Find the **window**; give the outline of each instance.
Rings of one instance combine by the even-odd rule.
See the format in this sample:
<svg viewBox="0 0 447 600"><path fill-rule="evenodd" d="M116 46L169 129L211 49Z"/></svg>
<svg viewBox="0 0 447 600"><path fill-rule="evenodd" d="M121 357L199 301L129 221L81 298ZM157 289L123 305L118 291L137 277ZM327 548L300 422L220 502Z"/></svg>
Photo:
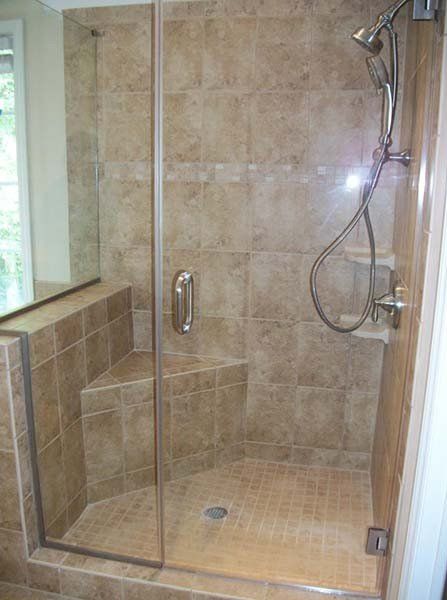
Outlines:
<svg viewBox="0 0 447 600"><path fill-rule="evenodd" d="M22 23L18 21L0 21L0 312L11 310L33 300L33 284L31 250L29 223L29 203L27 174L24 83L24 69Z"/></svg>

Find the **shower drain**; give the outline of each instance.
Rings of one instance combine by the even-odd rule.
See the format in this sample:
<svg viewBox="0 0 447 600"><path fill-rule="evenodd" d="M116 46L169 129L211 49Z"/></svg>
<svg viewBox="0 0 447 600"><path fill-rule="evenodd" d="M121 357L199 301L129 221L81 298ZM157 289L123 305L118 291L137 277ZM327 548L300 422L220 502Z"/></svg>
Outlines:
<svg viewBox="0 0 447 600"><path fill-rule="evenodd" d="M228 510L223 507L217 506L212 506L214 507L209 507L205 509L204 508L203 515L206 517L214 520L221 519L227 516L228 514Z"/></svg>

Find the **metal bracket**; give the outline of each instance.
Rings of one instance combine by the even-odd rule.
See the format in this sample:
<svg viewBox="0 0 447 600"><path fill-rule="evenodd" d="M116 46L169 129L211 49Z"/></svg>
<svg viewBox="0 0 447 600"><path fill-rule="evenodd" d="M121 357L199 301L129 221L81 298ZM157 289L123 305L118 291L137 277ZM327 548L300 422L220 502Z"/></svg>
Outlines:
<svg viewBox="0 0 447 600"><path fill-rule="evenodd" d="M375 555L384 556L386 553L390 533L389 530L381 528L370 527L368 530L367 542L366 547L366 553L371 555Z"/></svg>
<svg viewBox="0 0 447 600"><path fill-rule="evenodd" d="M439 8L439 0L414 0L413 7L413 20L433 20L437 18L437 12Z"/></svg>

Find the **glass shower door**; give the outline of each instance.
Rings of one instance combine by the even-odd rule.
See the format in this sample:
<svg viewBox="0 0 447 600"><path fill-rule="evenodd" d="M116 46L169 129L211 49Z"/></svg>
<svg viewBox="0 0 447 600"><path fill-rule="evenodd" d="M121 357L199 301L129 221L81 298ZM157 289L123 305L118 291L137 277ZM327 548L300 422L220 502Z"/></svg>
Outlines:
<svg viewBox="0 0 447 600"><path fill-rule="evenodd" d="M234 157L229 149L232 131L240 126L239 114L247 105L247 95L221 89L222 73L214 72L217 47L213 47L212 36L217 41L223 31L213 30L220 25L209 20L211 7L203 1L189 3L163 1L163 70L163 236L163 339L164 417L163 421L164 459L164 532L166 565L231 573L233 563L239 560L237 536L238 508L237 479L243 476L244 426L247 389L247 365L245 360L244 335L248 296L246 292L249 240L248 186L238 178L240 167L236 161L247 162L246 151L235 147ZM239 27L231 40L238 45L237 37L244 32ZM204 48L207 39L213 55L208 55ZM234 66L228 64L228 77Z"/></svg>

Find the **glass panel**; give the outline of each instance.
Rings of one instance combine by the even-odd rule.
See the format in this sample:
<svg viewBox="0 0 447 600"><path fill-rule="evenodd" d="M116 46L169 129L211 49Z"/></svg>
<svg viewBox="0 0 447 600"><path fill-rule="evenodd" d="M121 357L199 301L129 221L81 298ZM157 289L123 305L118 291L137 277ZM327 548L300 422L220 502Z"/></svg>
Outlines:
<svg viewBox="0 0 447 600"><path fill-rule="evenodd" d="M282 0L163 1L164 12L164 334L165 377L171 382L164 395L170 418L166 419L165 548L166 565L267 581L307 584L372 591L376 581L376 559L364 554L364 533L372 516L368 471L382 358L380 342L366 347L350 336L337 335L322 324L312 304L308 283L311 264L354 214L365 172L361 156L370 156L378 136L380 108L367 86L364 56L349 37L360 17L346 14L344 3L308 2ZM322 274L325 304L337 315L355 311L365 293L365 270L344 258L342 249ZM368 354L375 395L360 399L351 378ZM188 273L194 278L194 323L188 328ZM384 189L373 205L379 210L393 201ZM365 231L355 231L354 242L364 247ZM378 234L384 241L389 233L379 228ZM370 10L365 0L358 11ZM385 273L379 286L387 286Z"/></svg>
<svg viewBox="0 0 447 600"><path fill-rule="evenodd" d="M0 161L1 226L0 235L0 314L99 277L98 236L96 93L96 41L90 30L62 17L57 13L37 2L25 0L4 0L0 7Z"/></svg>
<svg viewBox="0 0 447 600"><path fill-rule="evenodd" d="M248 305L249 221L250 217L248 187L238 176L249 161L246 136L249 100L244 90L247 81L238 79L247 55L230 56L225 64L220 44L234 45L234 55L238 55L253 36L253 19L210 20L211 15L231 3L183 2L164 1L164 17L164 237L165 267L164 306L164 375L170 386L165 386L165 406L169 406L169 419L165 419L166 459L164 496L166 513L165 524L166 564L256 578L247 567L246 556L241 558L237 538L243 530L234 531L232 527L241 477L247 477L242 469L244 450L244 425L247 390L247 363L245 357L245 336ZM232 139L233 131L239 131L240 139ZM233 514L226 516L234 499Z"/></svg>
<svg viewBox="0 0 447 600"><path fill-rule="evenodd" d="M151 171L150 106L152 7L116 7L115 19L126 23L123 28L111 21L108 6L94 11L70 10L64 16L36 2L2 2L1 15L9 18L7 29L14 32L11 22L22 24L25 55L28 155L34 289L56 281L75 282L98 275L98 227L97 176L100 180L104 240L104 280L121 283L129 280L127 270L121 261L132 225L120 218L133 201L141 203L139 234L144 235L146 285L133 290L135 300L150 303L150 175ZM114 294L108 286L94 286L13 320L30 331L34 423L44 535L48 543L81 547L84 551L159 563L160 559L156 486L155 482L154 373L152 352L136 352L133 331L131 290L118 285ZM102 90L101 105L104 109L97 134L96 76L103 80L103 62L114 65L117 54L124 57L136 25L144 34L140 40L147 60L135 83L144 89L137 102L139 125L146 130L142 144L132 147L136 136L129 123L136 98L135 87L128 93L123 92L123 74L120 68L107 71L107 84ZM20 185L14 148L13 123L7 122L9 138L2 139L2 153L10 149L11 160L0 171ZM10 79L2 79L4 121L11 111L13 87ZM103 164L97 175L97 138L104 142L99 149ZM4 58L2 78L9 76L11 58ZM18 209L9 218L19 230ZM118 28L120 33L113 44L102 43L114 37ZM9 203L17 207L16 193Z"/></svg>

